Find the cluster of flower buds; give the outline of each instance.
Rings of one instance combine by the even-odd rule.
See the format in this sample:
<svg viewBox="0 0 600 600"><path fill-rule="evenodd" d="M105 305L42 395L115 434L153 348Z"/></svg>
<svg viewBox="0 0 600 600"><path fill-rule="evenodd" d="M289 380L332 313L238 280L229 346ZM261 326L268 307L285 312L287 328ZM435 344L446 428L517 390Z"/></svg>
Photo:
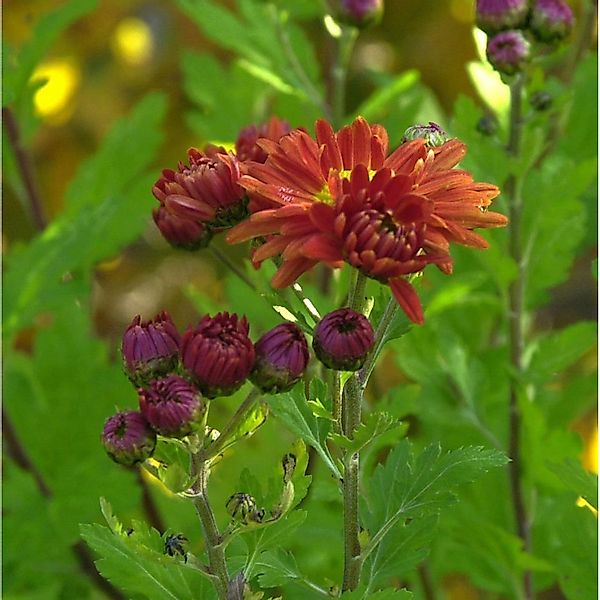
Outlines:
<svg viewBox="0 0 600 600"><path fill-rule="evenodd" d="M487 57L494 68L501 73L509 76L522 71L530 58L531 48L531 40L554 44L566 38L572 29L574 21L572 10L564 0L493 0L477 0L476 11L476 25L488 34Z"/></svg>
<svg viewBox="0 0 600 600"><path fill-rule="evenodd" d="M274 117L266 124L259 127L252 125L241 130L233 152L228 152L222 147L207 145L203 150L189 148L187 158L188 165L180 162L176 170L165 169L153 188L153 194L160 204L153 212L153 219L166 241L175 247L193 251L206 247L210 242L214 234L229 228L244 219L248 214L248 196L238 183L246 161L264 163L268 157L258 141L262 139L277 141L291 130L289 124Z"/></svg>

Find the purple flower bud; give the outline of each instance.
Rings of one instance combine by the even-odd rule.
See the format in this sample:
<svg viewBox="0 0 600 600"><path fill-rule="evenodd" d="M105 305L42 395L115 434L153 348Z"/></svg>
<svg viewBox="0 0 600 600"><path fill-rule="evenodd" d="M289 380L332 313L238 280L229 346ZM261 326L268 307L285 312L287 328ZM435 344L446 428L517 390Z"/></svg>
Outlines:
<svg viewBox="0 0 600 600"><path fill-rule="evenodd" d="M355 371L361 368L374 344L374 332L369 320L361 314L349 308L341 308L326 315L318 324L314 331L313 348L319 360L329 368L337 370Z"/></svg>
<svg viewBox="0 0 600 600"><path fill-rule="evenodd" d="M529 59L530 44L521 31L507 31L498 34L488 39L487 48L487 58L496 71L508 75L512 75L522 70Z"/></svg>
<svg viewBox="0 0 600 600"><path fill-rule="evenodd" d="M212 236L212 231L202 222L180 217L169 212L163 204L160 207L153 210L153 220L165 239L171 246L188 250L197 250L206 247L210 243Z"/></svg>
<svg viewBox="0 0 600 600"><path fill-rule="evenodd" d="M477 0L476 11L476 23L479 28L491 35L509 29L517 29L524 25L527 19L529 8L529 0Z"/></svg>
<svg viewBox="0 0 600 600"><path fill-rule="evenodd" d="M141 322L141 318L138 314L124 333L122 344L122 352L125 370L128 376L137 388L143 386L152 380L166 374L175 369L178 363L180 336L175 326L167 312L163 311L155 316L154 320Z"/></svg>
<svg viewBox="0 0 600 600"><path fill-rule="evenodd" d="M242 162L250 160L261 163L265 163L267 159L267 152L257 144L259 139L265 138L274 142L278 142L285 135L289 133L291 129L288 123L274 116L267 123L260 126L251 125L240 130L235 146L236 152L236 157Z"/></svg>
<svg viewBox="0 0 600 600"><path fill-rule="evenodd" d="M255 345L256 359L254 367L250 377L251 381L261 390L268 393L279 393L289 390L302 376L307 366L309 358L308 344L304 335L298 327L291 323L282 323L269 331L261 337Z"/></svg>
<svg viewBox="0 0 600 600"><path fill-rule="evenodd" d="M339 7L336 16L340 21L359 28L364 28L379 22L382 16L384 8L384 0L339 0Z"/></svg>
<svg viewBox="0 0 600 600"><path fill-rule="evenodd" d="M410 127L405 131L402 142L411 141L417 139L425 139L427 143L427 146L431 148L443 145L448 139L446 132L437 124L431 121L426 125L418 124Z"/></svg>
<svg viewBox="0 0 600 600"><path fill-rule="evenodd" d="M157 433L167 437L183 437L191 433L204 412L205 407L200 392L186 380L176 375L172 375L165 378L153 381L147 389L139 388L139 395L140 409L142 414Z"/></svg>
<svg viewBox="0 0 600 600"><path fill-rule="evenodd" d="M181 353L184 366L206 397L210 398L231 395L244 383L254 365L255 355L254 347L248 336L249 326L245 317L240 320L237 315L224 312L211 317L206 315L195 328L190 328L183 336Z"/></svg>
<svg viewBox="0 0 600 600"><path fill-rule="evenodd" d="M537 0L532 11L529 27L539 41L546 42L557 42L567 37L572 29L574 23L574 19L572 11L568 4L562 0Z"/></svg>
<svg viewBox="0 0 600 600"><path fill-rule="evenodd" d="M109 418L105 423L102 435L102 443L107 453L115 462L128 466L144 461L152 455L156 444L156 434L151 428L142 414L136 411L123 411Z"/></svg>

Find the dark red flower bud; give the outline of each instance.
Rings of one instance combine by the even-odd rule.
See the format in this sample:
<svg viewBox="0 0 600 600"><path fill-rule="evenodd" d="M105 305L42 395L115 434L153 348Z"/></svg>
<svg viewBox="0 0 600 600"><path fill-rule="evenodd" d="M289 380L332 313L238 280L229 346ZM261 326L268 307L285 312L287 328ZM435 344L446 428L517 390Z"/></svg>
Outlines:
<svg viewBox="0 0 600 600"><path fill-rule="evenodd" d="M337 17L340 21L354 26L360 28L364 28L379 22L382 16L384 8L384 0L339 0L339 8L337 13Z"/></svg>
<svg viewBox="0 0 600 600"><path fill-rule="evenodd" d="M209 228L218 230L232 226L245 218L248 214L247 207L248 201L244 191L238 184L240 173L238 159L221 148L207 145L203 151L193 148L188 150L189 166L179 163L177 171L167 169L162 171L162 176L153 187L153 194L170 213L187 220L203 224Z"/></svg>
<svg viewBox="0 0 600 600"><path fill-rule="evenodd" d="M128 466L144 461L153 454L156 443L156 435L142 414L136 411L123 411L109 418L105 423L102 435L102 443L107 453L115 462Z"/></svg>
<svg viewBox="0 0 600 600"><path fill-rule="evenodd" d="M374 331L368 319L363 315L349 308L341 308L326 315L318 324L314 331L313 348L319 360L331 369L349 371L355 371L361 368L374 344Z"/></svg>
<svg viewBox="0 0 600 600"><path fill-rule="evenodd" d="M210 243L212 236L212 232L204 223L179 217L169 212L162 204L159 208L153 210L153 218L155 223L165 239L171 246L188 250L197 250L206 247Z"/></svg>
<svg viewBox="0 0 600 600"><path fill-rule="evenodd" d="M487 48L486 52L488 60L495 70L507 75L512 75L522 70L529 59L530 53L530 45L521 31L505 31L494 36L488 39Z"/></svg>
<svg viewBox="0 0 600 600"><path fill-rule="evenodd" d="M261 390L268 393L279 393L289 390L302 376L307 366L309 358L308 344L304 335L298 327L291 323L282 323L269 331L261 337L255 345L256 359L254 367L250 377L251 381Z"/></svg>
<svg viewBox="0 0 600 600"><path fill-rule="evenodd" d="M205 406L199 391L185 379L175 375L153 381L147 389L139 388L140 411L156 432L167 437L182 437L191 433L203 414Z"/></svg>
<svg viewBox="0 0 600 600"><path fill-rule="evenodd" d="M239 161L246 161L250 160L264 164L268 156L266 151L257 143L259 139L265 138L274 142L278 142L283 136L290 132L291 128L287 122L273 116L268 123L258 126L254 124L244 128L240 131L235 145L236 155Z"/></svg>
<svg viewBox="0 0 600 600"><path fill-rule="evenodd" d="M517 29L524 25L527 19L529 8L529 0L477 0L476 11L476 23L479 28L491 35L509 29Z"/></svg>
<svg viewBox="0 0 600 600"><path fill-rule="evenodd" d="M410 127L405 131L402 142L406 142L418 139L425 139L427 146L431 148L443 145L448 139L446 132L437 124L431 121L430 121L428 125L422 125L418 124Z"/></svg>
<svg viewBox="0 0 600 600"><path fill-rule="evenodd" d="M175 369L178 363L180 336L175 326L167 312L164 311L155 316L154 320L142 322L138 314L124 333L122 344L122 353L126 372L131 381L138 387L144 386L152 380L164 375Z"/></svg>
<svg viewBox="0 0 600 600"><path fill-rule="evenodd" d="M245 317L240 320L237 315L224 312L211 317L206 315L195 328L190 328L183 336L181 353L184 366L193 378L204 395L209 398L231 395L241 386L248 376L254 364L255 356L254 346L248 336L249 326Z"/></svg>
<svg viewBox="0 0 600 600"><path fill-rule="evenodd" d="M537 0L532 10L529 27L539 41L550 43L560 41L568 36L573 27L574 21L572 10L567 3L562 0Z"/></svg>

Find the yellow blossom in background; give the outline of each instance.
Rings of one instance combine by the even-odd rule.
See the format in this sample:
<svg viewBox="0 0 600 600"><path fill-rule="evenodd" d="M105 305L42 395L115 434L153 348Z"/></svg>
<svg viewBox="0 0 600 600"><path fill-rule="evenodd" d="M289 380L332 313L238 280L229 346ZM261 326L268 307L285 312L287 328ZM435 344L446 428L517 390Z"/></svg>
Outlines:
<svg viewBox="0 0 600 600"><path fill-rule="evenodd" d="M129 66L141 66L149 62L152 57L154 49L154 40L152 32L147 23L141 19L133 17L129 17L120 21L115 30L111 40L111 48L117 59Z"/></svg>
<svg viewBox="0 0 600 600"><path fill-rule="evenodd" d="M31 77L32 83L45 81L35 93L34 98L35 113L50 125L62 125L70 119L74 111L75 106L74 97L80 83L81 75L79 66L73 58L62 58L50 59L40 64Z"/></svg>

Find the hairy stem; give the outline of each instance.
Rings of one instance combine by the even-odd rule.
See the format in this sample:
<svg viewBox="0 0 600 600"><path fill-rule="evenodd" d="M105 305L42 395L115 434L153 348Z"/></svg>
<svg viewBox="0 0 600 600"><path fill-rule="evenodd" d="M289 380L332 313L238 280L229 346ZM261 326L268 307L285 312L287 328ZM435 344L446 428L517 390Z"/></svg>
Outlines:
<svg viewBox="0 0 600 600"><path fill-rule="evenodd" d="M192 473L196 480L193 486L194 496L193 501L203 530L210 569L218 596L222 600L226 600L229 580L222 541L207 494L207 486L209 474L207 464L199 454L193 454L192 459Z"/></svg>
<svg viewBox="0 0 600 600"><path fill-rule="evenodd" d="M511 460L508 466L512 501L518 536L523 540L525 553L531 551L530 529L521 482L522 468L521 443L521 418L518 402L519 398L520 374L523 372L525 297L525 264L523 258L521 235L522 213L521 181L517 176L511 175L506 184L505 189L509 203L509 251L518 268L518 275L509 287L509 333L510 359L515 375L510 381L509 410L509 433L508 454ZM510 87L511 94L509 139L507 153L518 159L521 151L522 123L521 111L524 80L523 75L518 75ZM534 599L531 571L526 570L523 579L523 588L525 600Z"/></svg>
<svg viewBox="0 0 600 600"><path fill-rule="evenodd" d="M344 571L342 591L354 590L359 584L362 563L359 536L360 531L358 498L359 494L359 469L360 465L358 452L347 452L344 459L343 495L344 513ZM359 383L357 374L353 374L346 384L344 391L344 423L343 428L345 436L352 439L361 421L361 408L363 391ZM359 312L364 308L365 296L366 276L357 271L349 297L349 303L351 308Z"/></svg>

